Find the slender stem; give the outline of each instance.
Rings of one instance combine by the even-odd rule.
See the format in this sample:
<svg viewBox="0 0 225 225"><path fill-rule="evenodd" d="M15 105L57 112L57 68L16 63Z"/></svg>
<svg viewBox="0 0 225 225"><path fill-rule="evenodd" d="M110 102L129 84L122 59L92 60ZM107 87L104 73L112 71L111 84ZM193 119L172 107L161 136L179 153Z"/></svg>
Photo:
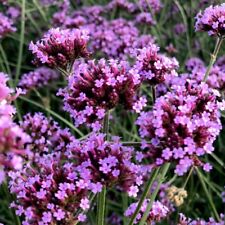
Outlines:
<svg viewBox="0 0 225 225"><path fill-rule="evenodd" d="M157 195L159 191L161 185L165 179L166 174L170 166L170 163L167 163L161 168L162 172L161 171L160 175L156 189L154 191L151 196L150 201L147 206L146 210L139 224L140 225L144 225L149 215L149 213L151 209Z"/></svg>
<svg viewBox="0 0 225 225"><path fill-rule="evenodd" d="M159 168L158 168L154 170L149 180L148 181L144 191L140 199L136 209L129 223L129 225L133 225L138 214L146 197L148 194L159 172Z"/></svg>
<svg viewBox="0 0 225 225"><path fill-rule="evenodd" d="M156 87L154 86L152 86L152 99L153 105L155 103L156 99Z"/></svg>
<svg viewBox="0 0 225 225"><path fill-rule="evenodd" d="M213 53L212 52L210 62L207 69L207 70L203 79L203 82L207 82L206 81L209 75L211 69L215 62L219 51L222 43L223 42L223 38L222 37L218 37L217 40Z"/></svg>
<svg viewBox="0 0 225 225"><path fill-rule="evenodd" d="M104 185L102 191L98 194L97 201L97 225L104 225L105 219L105 212L106 194L106 188ZM107 141L109 137L109 121L110 113L111 112L107 111L104 118L102 131L106 136L105 135L105 140Z"/></svg>
<svg viewBox="0 0 225 225"><path fill-rule="evenodd" d="M97 224L100 225L104 225L105 211L106 195L106 187L104 186L101 192L101 193L98 194L98 200L97 198L98 203L97 205L98 209L97 218Z"/></svg>
<svg viewBox="0 0 225 225"><path fill-rule="evenodd" d="M184 190L190 178L192 173L193 173L194 168L192 165L192 168L190 170L186 180L183 186Z"/></svg>
<svg viewBox="0 0 225 225"><path fill-rule="evenodd" d="M22 59L23 53L24 38L25 30L25 16L26 4L26 0L22 0L22 4L21 9L22 7L21 18L21 24L20 39L19 50L17 62L16 73L15 86L16 86L18 81L21 70Z"/></svg>
<svg viewBox="0 0 225 225"><path fill-rule="evenodd" d="M213 212L217 220L220 221L220 218L217 211L212 199L210 193L209 195L209 191L208 191L204 180L201 173L198 168L196 168L197 174L199 178L205 193L207 197Z"/></svg>

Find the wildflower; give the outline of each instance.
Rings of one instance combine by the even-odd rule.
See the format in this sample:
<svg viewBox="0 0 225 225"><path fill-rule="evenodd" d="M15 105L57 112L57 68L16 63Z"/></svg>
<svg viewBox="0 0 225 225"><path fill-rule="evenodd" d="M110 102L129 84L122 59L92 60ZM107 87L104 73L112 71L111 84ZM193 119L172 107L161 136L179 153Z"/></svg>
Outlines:
<svg viewBox="0 0 225 225"><path fill-rule="evenodd" d="M178 66L178 61L174 58L171 59L165 56L158 53L159 49L155 44L151 44L149 47L141 49L137 57L137 61L135 67L139 72L141 76L142 79L147 81L151 84L154 85L159 84L165 81L167 77L172 76L177 76L176 70Z"/></svg>
<svg viewBox="0 0 225 225"><path fill-rule="evenodd" d="M140 127L140 133L142 138L151 139L153 143L147 144L149 150L147 153L150 157L155 159L154 163L160 165L167 161L177 161L175 172L179 175L183 175L192 165L198 166L202 164L197 157L213 152L213 143L221 130L221 126L219 110L219 105L216 99L216 96L213 90L209 88L206 84L196 85L187 82L183 85L179 85L165 95L157 99L152 111L148 112L143 112L136 122Z"/></svg>
<svg viewBox="0 0 225 225"><path fill-rule="evenodd" d="M141 12L143 13L138 14L136 18L136 22L139 24L143 24L150 25L150 26L155 24L155 22L152 17L150 13L145 12Z"/></svg>
<svg viewBox="0 0 225 225"><path fill-rule="evenodd" d="M33 89L39 88L47 85L52 81L56 80L59 78L59 74L55 71L51 69L45 67L41 67L31 72L27 73L22 76L18 85L23 91L25 93Z"/></svg>
<svg viewBox="0 0 225 225"><path fill-rule="evenodd" d="M197 14L196 19L196 23L195 25L196 31L207 31L210 36L214 35L221 36L221 37L225 35L225 28L224 24L225 20L225 3L224 3L220 5L212 6L212 5L207 8L202 12L201 11Z"/></svg>
<svg viewBox="0 0 225 225"><path fill-rule="evenodd" d="M132 156L134 149L129 147L122 146L122 145L117 137L114 137L112 143L104 140L104 134L99 134L97 135L93 134L86 140L79 142L72 143L69 149L68 156L77 160L78 164L77 169L80 173L85 174L86 178L91 181L88 184L85 179L77 185L81 187L86 187L94 193L101 192L103 186L110 187L115 186L121 190L127 192L131 196L136 196L139 189L141 182L143 174L141 166L137 165L132 162ZM85 199L81 206L85 208L86 203Z"/></svg>
<svg viewBox="0 0 225 225"><path fill-rule="evenodd" d="M88 39L87 32L84 30L75 29L71 30L67 29L63 30L59 28L52 28L45 34L41 40L35 43L31 42L29 48L35 56L34 63L38 65L46 65L50 67L56 67L66 69L67 65L72 65L75 59L82 57L87 57L89 54L86 48L87 43Z"/></svg>
<svg viewBox="0 0 225 225"><path fill-rule="evenodd" d="M155 222L158 222L167 217L168 213L169 213L169 209L165 206L159 201L154 201L156 202L153 202L152 208L149 213L147 220L147 223L151 224ZM146 210L148 204L150 200L151 199L146 199L143 203L141 207L140 211L135 219L135 224L139 224L138 223L141 219L143 215ZM138 204L138 202L136 203L132 203L125 212L124 215L127 217L132 217L132 216L136 209Z"/></svg>
<svg viewBox="0 0 225 225"><path fill-rule="evenodd" d="M167 196L169 199L171 201L178 207L182 205L184 202L184 200L187 196L187 191L182 188L178 188L174 186L172 186L167 189Z"/></svg>
<svg viewBox="0 0 225 225"><path fill-rule="evenodd" d="M58 95L63 96L64 98L64 109L70 113L75 120L76 125L78 126L84 123L93 128L99 129L101 127L100 123L104 117L105 113L119 104L122 104L127 109L132 109L135 102L136 95L136 91L140 84L139 76L136 70L130 69L128 62L121 61L120 63L115 60L111 60L107 61L101 58L98 62L93 61L89 61L86 63L81 63L74 71L73 75L69 77L69 83L67 87L59 91Z"/></svg>
<svg viewBox="0 0 225 225"><path fill-rule="evenodd" d="M15 26L14 28L13 25L13 21L9 18L1 13L0 14L0 38L2 38L8 34L8 33L15 32L16 30Z"/></svg>

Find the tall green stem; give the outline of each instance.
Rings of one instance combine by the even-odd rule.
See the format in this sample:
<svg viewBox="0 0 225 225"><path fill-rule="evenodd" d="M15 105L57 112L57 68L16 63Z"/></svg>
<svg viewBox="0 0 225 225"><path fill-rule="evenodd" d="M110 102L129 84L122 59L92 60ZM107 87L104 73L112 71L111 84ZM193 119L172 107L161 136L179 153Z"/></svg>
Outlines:
<svg viewBox="0 0 225 225"><path fill-rule="evenodd" d="M104 225L105 219L105 213L106 195L106 188L104 185L102 191L98 194L97 201L97 225ZM110 111L106 112L103 123L103 127L102 132L106 135L105 138L106 142L109 138L109 123Z"/></svg>
<svg viewBox="0 0 225 225"><path fill-rule="evenodd" d="M140 199L136 209L129 223L129 225L133 225L138 214L146 197L148 194L159 172L159 168L158 168L154 170L149 180L148 181L144 191Z"/></svg>
<svg viewBox="0 0 225 225"><path fill-rule="evenodd" d="M25 16L26 4L26 0L22 0L21 10L22 8L21 15L21 24L20 39L19 50L17 62L16 73L15 86L16 86L18 81L21 70L22 59L23 53L24 38L25 30Z"/></svg>
<svg viewBox="0 0 225 225"><path fill-rule="evenodd" d="M222 43L223 42L223 38L222 37L218 37L217 40L213 53L212 52L210 62L207 68L207 70L203 79L203 80L205 83L207 79L211 70L211 69L215 62L219 51Z"/></svg>
<svg viewBox="0 0 225 225"><path fill-rule="evenodd" d="M152 194L149 202L145 211L144 215L143 215L141 220L139 224L140 225L144 225L149 215L149 213L152 207L153 203L154 202L157 195L159 191L161 185L165 179L165 177L170 165L169 163L166 163L161 169L162 172L160 173L158 183L156 188Z"/></svg>
<svg viewBox="0 0 225 225"><path fill-rule="evenodd" d="M206 196L208 199L210 205L215 216L218 221L220 221L220 218L217 211L212 199L210 194L207 188L204 180L201 173L198 168L196 168L197 174L199 178L201 183Z"/></svg>

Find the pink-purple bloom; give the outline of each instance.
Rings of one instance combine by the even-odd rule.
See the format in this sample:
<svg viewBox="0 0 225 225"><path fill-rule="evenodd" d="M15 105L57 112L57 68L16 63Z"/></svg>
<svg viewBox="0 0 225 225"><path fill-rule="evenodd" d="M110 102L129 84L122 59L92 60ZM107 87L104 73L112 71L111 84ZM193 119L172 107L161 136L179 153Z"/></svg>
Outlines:
<svg viewBox="0 0 225 225"><path fill-rule="evenodd" d="M86 48L88 39L87 30L72 29L74 30L65 29L65 30L58 28L51 28L43 37L43 38L35 43L31 42L29 48L32 52L34 56L34 63L38 65L46 65L50 67L56 67L66 69L68 65L72 65L77 58L83 57L87 57L89 54Z"/></svg>
<svg viewBox="0 0 225 225"><path fill-rule="evenodd" d="M13 25L13 21L2 13L0 13L0 38L2 38L8 34L8 33L15 32L16 30L16 29Z"/></svg>
<svg viewBox="0 0 225 225"><path fill-rule="evenodd" d="M221 37L225 35L225 3L222 3L224 4L214 6L212 5L207 8L202 12L201 11L197 14L196 19L196 23L195 27L197 31L207 31L210 36L213 35L221 36Z"/></svg>

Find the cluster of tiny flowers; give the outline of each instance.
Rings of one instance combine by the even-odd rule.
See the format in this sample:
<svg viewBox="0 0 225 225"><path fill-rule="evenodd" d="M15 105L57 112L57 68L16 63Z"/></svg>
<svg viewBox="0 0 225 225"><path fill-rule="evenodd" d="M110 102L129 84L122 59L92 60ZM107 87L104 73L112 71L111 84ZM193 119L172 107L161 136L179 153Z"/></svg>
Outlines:
<svg viewBox="0 0 225 225"><path fill-rule="evenodd" d="M9 18L1 13L0 14L0 38L2 38L8 34L8 33L15 32L16 30L15 26L14 28L13 25L13 21Z"/></svg>
<svg viewBox="0 0 225 225"><path fill-rule="evenodd" d="M25 153L25 144L31 140L28 135L24 133L22 129L12 120L12 116L15 112L14 107L10 103L15 97L11 96L11 89L7 85L8 78L6 74L0 72L0 184L3 180L5 175L3 171L4 168L9 169L20 169L22 165L22 160L21 155Z"/></svg>
<svg viewBox="0 0 225 225"><path fill-rule="evenodd" d="M184 24L183 23L179 23L174 26L174 30L175 34L179 35L185 33L186 32L186 28Z"/></svg>
<svg viewBox="0 0 225 225"><path fill-rule="evenodd" d="M97 135L93 134L86 140L80 142L76 141L72 143L67 153L69 158L73 158L77 160L79 165L78 164L77 169L80 173L84 173L86 177L79 185L82 187L86 187L94 193L102 192L101 191L104 186L108 188L114 186L118 188L119 190L127 192L129 196L136 197L139 190L139 186L143 183L143 169L140 165L132 163L132 157L134 153L134 149L131 147L127 147L123 146L118 137L113 137L113 142L105 141L105 135L101 133Z"/></svg>
<svg viewBox="0 0 225 225"><path fill-rule="evenodd" d="M80 184L86 179L82 177L86 174L78 173L74 164L69 161L68 159L63 161L61 159L60 153L55 153L53 154L44 155L33 165L27 164L20 171L14 172L9 172L10 180L9 185L11 193L16 194L16 201L11 204L11 207L15 209L18 216L24 216L25 222L24 220L23 225L34 225L61 224L70 225L75 224L77 220L85 221L85 217L84 213L78 214L79 209L86 211L89 207L89 202L86 188Z"/></svg>
<svg viewBox="0 0 225 225"><path fill-rule="evenodd" d="M166 218L170 210L159 201L154 201L153 204L148 216L147 220L146 220L148 224L155 224L155 222L158 222ZM146 199L143 203L141 207L140 211L135 219L135 220L134 224L138 224L146 210L148 204L150 200L151 199ZM137 207L138 203L138 202L136 203L132 203L125 212L124 215L127 217L132 217Z"/></svg>
<svg viewBox="0 0 225 225"><path fill-rule="evenodd" d="M221 221L220 222L216 222L213 218L209 218L209 221L207 221L200 219L193 220L189 218L187 218L184 214L180 213L179 216L179 220L177 225L225 225L224 219L224 215L222 213L220 216Z"/></svg>
<svg viewBox="0 0 225 225"><path fill-rule="evenodd" d="M59 77L59 73L51 69L45 67L41 67L39 68L23 75L22 76L18 85L18 87L22 89L23 93L27 93L31 90L39 88L46 86L51 82L57 80Z"/></svg>
<svg viewBox="0 0 225 225"><path fill-rule="evenodd" d="M57 67L61 68L66 69L67 65L72 65L75 59L82 57L87 57L89 54L86 48L87 43L88 39L87 33L85 30L73 29L74 30L65 29L65 30L57 28L52 28L45 34L41 40L35 43L31 42L29 48L35 56L34 63L38 65L46 65L50 67Z"/></svg>
<svg viewBox="0 0 225 225"><path fill-rule="evenodd" d="M91 51L99 51L103 53L108 58L121 58L125 60L126 56L133 47L133 42L138 38L139 32L137 28L135 26L133 22L125 20L125 19L120 18L110 21L105 20L100 26L97 26L95 31L92 36L92 40L90 44Z"/></svg>
<svg viewBox="0 0 225 225"><path fill-rule="evenodd" d="M70 113L75 120L75 124L78 126L85 123L86 125L90 126L95 130L99 130L101 127L101 122L104 117L106 112L119 104L123 105L128 109L132 109L133 106L138 99L136 99L136 91L139 86L140 80L136 70L130 68L129 64L123 61L119 62L112 60L107 61L101 58L98 62L93 61L89 61L86 63L82 63L75 69L73 74L69 78L69 82L67 87L59 91L58 95L63 96L64 98L64 109ZM143 107L140 104L139 102L139 107Z"/></svg>
<svg viewBox="0 0 225 225"><path fill-rule="evenodd" d="M156 160L153 163L160 165L167 161L177 161L175 172L179 175L183 175L192 165L202 165L207 172L211 169L210 165L201 163L198 157L211 152L214 150L213 143L215 140L221 129L220 115L219 110L220 105L216 99L216 93L205 84L193 85L187 82L185 84L174 87L174 90L161 97L159 97L153 107L153 111L143 112L138 119L137 123L140 127L140 134L142 138L146 138L151 140L151 143L147 143L143 142L143 148L147 148L147 155Z"/></svg>
<svg viewBox="0 0 225 225"><path fill-rule="evenodd" d="M44 155L47 154L55 152L61 152L62 157L70 143L72 143L75 139L69 131L68 129L61 129L57 122L55 122L52 118L48 118L46 117L41 113L35 113L34 115L28 114L26 114L23 118L23 120L20 125L23 130L28 134L30 135L31 139L31 141L28 146L29 149L31 154L30 156L30 160L32 159L36 161L37 160Z"/></svg>
<svg viewBox="0 0 225 225"><path fill-rule="evenodd" d="M139 24L143 24L150 25L150 26L155 24L155 23L154 19L153 19L151 14L147 12L143 12L139 14L138 14L136 18L136 22Z"/></svg>
<svg viewBox="0 0 225 225"><path fill-rule="evenodd" d="M212 6L212 5L207 8L202 12L199 12L196 17L196 26L195 24L196 31L207 31L209 35L213 35L224 36L225 34L225 3L224 3L220 5Z"/></svg>
<svg viewBox="0 0 225 225"><path fill-rule="evenodd" d="M133 13L136 9L137 8L136 5L128 0L114 0L110 1L105 7L106 12L107 11L111 11L117 9L121 9L126 11L130 13Z"/></svg>
<svg viewBox="0 0 225 225"><path fill-rule="evenodd" d="M141 49L140 49L135 66L136 69L138 70L142 80L146 80L147 81L152 85L154 85L162 83L169 77L177 76L177 74L176 70L178 67L178 63L176 59L174 58L169 58L161 54L159 54L159 48L155 44L151 44L149 47L145 47Z"/></svg>
<svg viewBox="0 0 225 225"><path fill-rule="evenodd" d="M149 12L149 10L154 13L158 13L161 9L163 5L162 4L160 1L161 0L139 0L138 2L138 6L144 11L145 11Z"/></svg>

